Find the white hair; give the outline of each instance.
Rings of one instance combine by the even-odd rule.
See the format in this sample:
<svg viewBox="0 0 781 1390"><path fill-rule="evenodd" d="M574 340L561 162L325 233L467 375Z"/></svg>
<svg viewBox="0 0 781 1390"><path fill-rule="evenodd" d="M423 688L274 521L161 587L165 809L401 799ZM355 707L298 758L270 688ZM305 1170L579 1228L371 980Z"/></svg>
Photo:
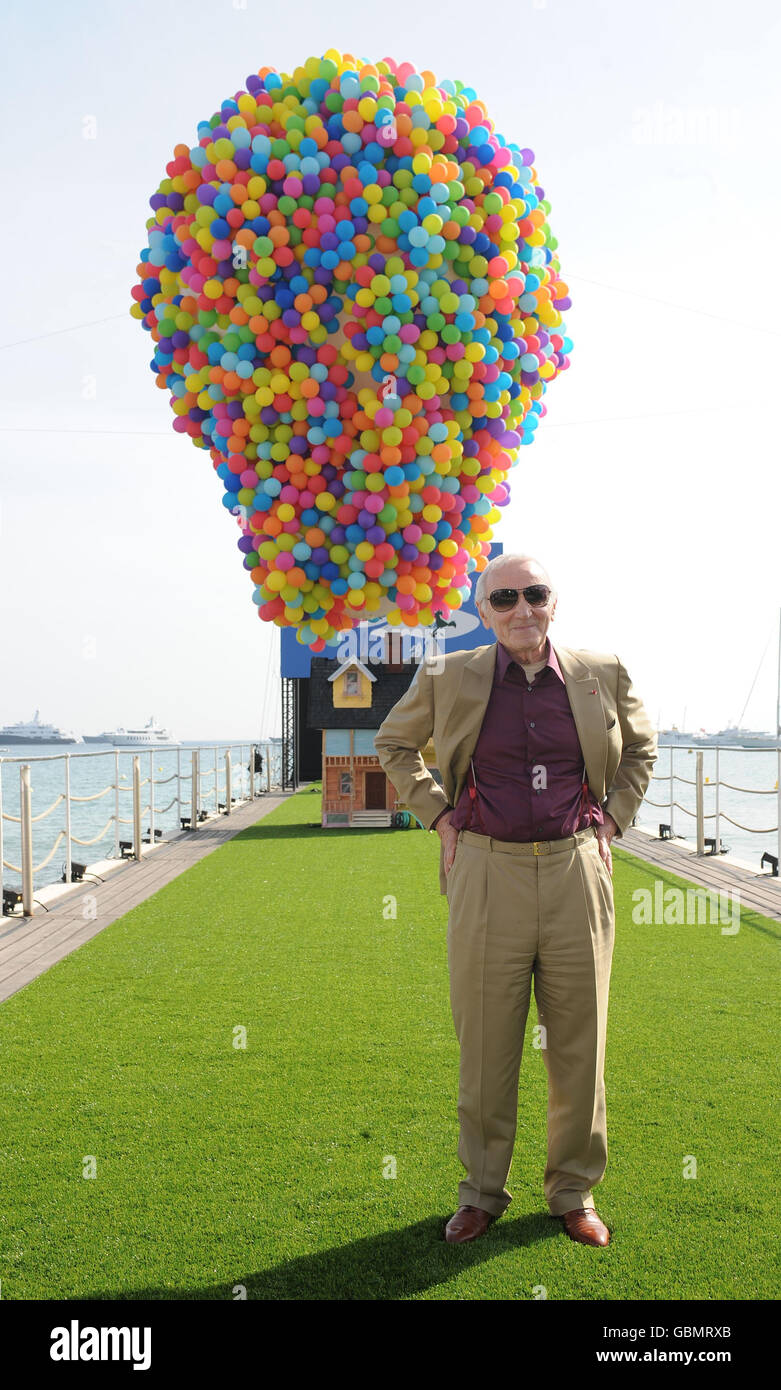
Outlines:
<svg viewBox="0 0 781 1390"><path fill-rule="evenodd" d="M497 569L504 563L511 560L524 562L531 561L541 570L548 580L551 591L555 595L556 591L545 569L535 557L529 554L513 553L503 553L490 560L488 564L479 574L474 592L476 605L487 598L492 586L495 582Z"/></svg>

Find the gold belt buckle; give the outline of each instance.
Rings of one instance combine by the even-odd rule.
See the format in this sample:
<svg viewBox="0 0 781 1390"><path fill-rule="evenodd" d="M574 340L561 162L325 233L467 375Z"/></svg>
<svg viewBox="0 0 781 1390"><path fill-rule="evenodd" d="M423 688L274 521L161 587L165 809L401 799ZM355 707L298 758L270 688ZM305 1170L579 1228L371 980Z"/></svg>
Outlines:
<svg viewBox="0 0 781 1390"><path fill-rule="evenodd" d="M535 856L542 854L551 852L549 841L535 842L533 844L533 851Z"/></svg>

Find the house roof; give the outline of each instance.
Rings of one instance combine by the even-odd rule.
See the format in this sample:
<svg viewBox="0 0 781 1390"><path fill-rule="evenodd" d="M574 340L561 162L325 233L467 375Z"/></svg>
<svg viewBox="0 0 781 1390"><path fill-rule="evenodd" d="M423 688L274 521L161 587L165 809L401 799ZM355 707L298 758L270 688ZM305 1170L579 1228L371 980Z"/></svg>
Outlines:
<svg viewBox="0 0 781 1390"><path fill-rule="evenodd" d="M401 670L389 670L383 663L371 663L376 679L371 688L371 707L334 708L332 676L346 664L335 658L326 658L313 656L311 660L306 727L320 729L339 728L378 729L386 716L410 686L417 670L417 663L408 661Z"/></svg>
<svg viewBox="0 0 781 1390"><path fill-rule="evenodd" d="M377 678L375 674L370 670L356 657L352 656L343 661L327 678L330 682L334 682L342 672L353 666L358 668L373 683Z"/></svg>

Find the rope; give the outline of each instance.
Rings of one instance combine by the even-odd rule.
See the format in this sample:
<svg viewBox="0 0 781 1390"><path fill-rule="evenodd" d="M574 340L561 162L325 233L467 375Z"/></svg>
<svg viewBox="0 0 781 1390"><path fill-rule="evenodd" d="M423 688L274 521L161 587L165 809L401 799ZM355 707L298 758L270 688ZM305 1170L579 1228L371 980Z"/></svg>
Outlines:
<svg viewBox="0 0 781 1390"><path fill-rule="evenodd" d="M44 819L60 802L64 800L64 793L61 793L51 805L44 811L35 816L31 815L30 820L33 822Z"/></svg>
<svg viewBox="0 0 781 1390"><path fill-rule="evenodd" d="M113 784L108 786L102 791L89 796L77 796L71 793L70 800L78 802L86 802L99 799L104 796L108 792L114 790Z"/></svg>
<svg viewBox="0 0 781 1390"><path fill-rule="evenodd" d="M727 787L733 790L744 792L750 792L754 794L777 796L777 789L756 789L737 786L724 782L718 784Z"/></svg>
<svg viewBox="0 0 781 1390"><path fill-rule="evenodd" d="M33 873L37 872L48 864L53 857L54 854L61 839L65 838L65 831L60 831L48 856L38 864L33 866Z"/></svg>
<svg viewBox="0 0 781 1390"><path fill-rule="evenodd" d="M761 795L778 796L778 788L768 789L756 789L729 783L720 779L712 782L708 779L703 782L703 787L725 787L735 791ZM674 777L674 781L693 786L697 785L696 780L688 779L680 776L676 773ZM652 780L670 781L670 774L660 776L652 775Z"/></svg>
<svg viewBox="0 0 781 1390"><path fill-rule="evenodd" d="M722 817L727 820L736 827L751 833L767 835L774 833L778 830L778 825L765 829L760 829L746 826L734 820L724 812L721 812Z"/></svg>
<svg viewBox="0 0 781 1390"><path fill-rule="evenodd" d="M92 839L88 840L84 840L72 835L71 838L74 843L83 846L88 846L96 843L105 836L114 819L112 815L98 835Z"/></svg>

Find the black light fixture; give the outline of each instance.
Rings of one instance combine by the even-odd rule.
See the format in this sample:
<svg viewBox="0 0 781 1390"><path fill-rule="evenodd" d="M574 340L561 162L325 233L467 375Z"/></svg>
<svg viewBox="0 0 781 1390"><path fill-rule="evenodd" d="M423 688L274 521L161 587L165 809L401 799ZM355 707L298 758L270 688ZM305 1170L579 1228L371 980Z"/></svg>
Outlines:
<svg viewBox="0 0 781 1390"><path fill-rule="evenodd" d="M191 817L181 817L180 820L181 828L183 831L191 829Z"/></svg>
<svg viewBox="0 0 781 1390"><path fill-rule="evenodd" d="M3 915L12 915L18 905L22 903L22 894L16 890L3 887L2 910Z"/></svg>
<svg viewBox="0 0 781 1390"><path fill-rule="evenodd" d="M779 865L778 857L765 852L762 856L760 868L764 868L766 862L771 865L771 877L778 877L779 871L778 865Z"/></svg>
<svg viewBox="0 0 781 1390"><path fill-rule="evenodd" d="M659 838L663 840L667 840L672 838L671 828L669 824L660 823L659 828Z"/></svg>
<svg viewBox="0 0 781 1390"><path fill-rule="evenodd" d="M124 840L119 840L120 856L122 858L131 858L133 855L134 846L132 841Z"/></svg>
<svg viewBox="0 0 781 1390"><path fill-rule="evenodd" d="M87 866L76 862L71 862L71 882L82 881L87 870ZM66 870L64 866L61 881L66 883Z"/></svg>
<svg viewBox="0 0 781 1390"><path fill-rule="evenodd" d="M155 842L159 841L162 837L163 833L161 829L156 828L154 834ZM150 838L149 834L142 837L142 843L150 843Z"/></svg>

